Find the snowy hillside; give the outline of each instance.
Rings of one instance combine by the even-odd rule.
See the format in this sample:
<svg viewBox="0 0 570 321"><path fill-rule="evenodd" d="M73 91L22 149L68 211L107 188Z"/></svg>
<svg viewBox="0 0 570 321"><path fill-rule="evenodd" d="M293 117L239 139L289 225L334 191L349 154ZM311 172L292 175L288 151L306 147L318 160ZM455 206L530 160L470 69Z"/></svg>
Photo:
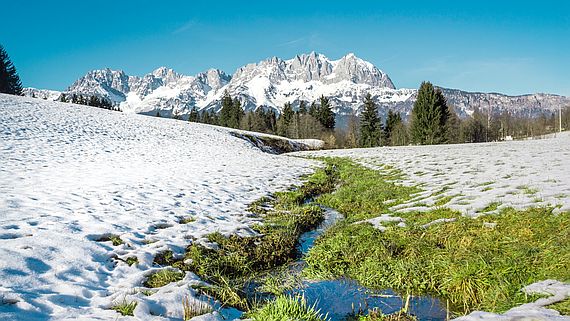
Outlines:
<svg viewBox="0 0 570 321"><path fill-rule="evenodd" d="M249 228L254 220L245 213L246 205L267 193L286 188L295 183L300 175L311 172L312 161L264 153L246 141L232 136L228 130L212 126L108 111L96 108L0 94L0 248L0 320L36 320L55 319L115 320L129 319L108 308L126 299L140 301L134 312L137 319L160 320L164 317L181 319L183 299L197 300L195 291L187 286L198 279L190 272L184 280L164 287L151 296L144 295L139 289L146 275L153 270L152 261L155 254L168 248L180 254L189 243L215 231L245 235L253 233ZM96 240L112 234L117 235L124 243L117 246ZM140 263L130 266L123 262L128 257L136 257ZM215 313L204 316L202 320L216 320L221 318ZM110 77L110 84L123 79ZM183 219L194 220L189 224L181 224Z"/></svg>
<svg viewBox="0 0 570 321"><path fill-rule="evenodd" d="M287 60L274 57L238 68L232 76L214 68L194 76L185 76L163 66L142 77L128 75L123 72L107 69L90 71L69 87L67 93L102 96L108 98L126 112L130 112L155 115L158 111L163 116L169 117L176 113L184 117L192 108L219 110L221 98L225 92L239 98L245 110L252 110L260 106L281 110L285 103L290 102L296 108L301 100L311 103L323 95L329 97L335 112L340 115L348 115L361 110L366 93L370 93L375 101L380 107L380 113L385 114L389 108L408 116L416 97L416 89L396 89L389 76L372 64L350 53L336 60L332 60L321 54L312 53L299 55ZM496 113L506 110L516 114L536 114L557 109L559 105L570 105L570 98L556 95L540 94L513 96L491 93L474 93L451 89L442 89L450 104L456 107L460 116L465 116L473 112L474 108L486 110L490 108ZM46 93L29 87L26 91L27 96L45 97ZM52 93L48 99L56 100L58 96Z"/></svg>

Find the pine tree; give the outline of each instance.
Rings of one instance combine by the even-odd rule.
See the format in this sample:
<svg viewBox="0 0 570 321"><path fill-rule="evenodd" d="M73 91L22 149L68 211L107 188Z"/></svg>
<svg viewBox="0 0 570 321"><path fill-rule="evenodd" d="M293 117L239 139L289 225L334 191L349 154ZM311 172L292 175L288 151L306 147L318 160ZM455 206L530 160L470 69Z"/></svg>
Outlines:
<svg viewBox="0 0 570 321"><path fill-rule="evenodd" d="M333 112L328 98L323 95L320 99L320 104L318 108L318 116L317 118L326 129L334 129L335 125L335 116Z"/></svg>
<svg viewBox="0 0 570 321"><path fill-rule="evenodd" d="M378 116L378 108L373 101L371 95L367 94L365 98L364 106L364 110L361 115L360 124L360 147L371 147L380 146L381 122Z"/></svg>
<svg viewBox="0 0 570 321"><path fill-rule="evenodd" d="M22 95L23 88L15 67L11 61L7 53L2 45L0 45L0 93L3 93L17 95Z"/></svg>
<svg viewBox="0 0 570 321"><path fill-rule="evenodd" d="M412 112L411 123L411 129L410 127L412 141L417 144L436 144L445 143L447 139L446 130L446 124L449 117L449 111L444 97L440 89L435 90L431 83L427 82L423 82L420 87Z"/></svg>

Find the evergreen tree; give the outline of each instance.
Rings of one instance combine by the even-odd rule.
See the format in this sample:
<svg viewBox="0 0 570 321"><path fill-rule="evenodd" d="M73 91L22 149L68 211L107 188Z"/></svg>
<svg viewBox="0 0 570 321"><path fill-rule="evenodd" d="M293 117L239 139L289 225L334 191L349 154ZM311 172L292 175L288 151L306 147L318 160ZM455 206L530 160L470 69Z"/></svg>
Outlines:
<svg viewBox="0 0 570 321"><path fill-rule="evenodd" d="M62 93L60 97L59 96L59 101L62 102L67 102L67 98L65 93Z"/></svg>
<svg viewBox="0 0 570 321"><path fill-rule="evenodd" d="M303 100L301 100L299 104L299 106L298 113L301 114L306 114L308 112L307 109L306 102Z"/></svg>
<svg viewBox="0 0 570 321"><path fill-rule="evenodd" d="M326 129L334 129L335 125L335 116L333 112L328 98L323 95L320 99L320 104L318 108L318 114L317 118Z"/></svg>
<svg viewBox="0 0 570 321"><path fill-rule="evenodd" d="M188 121L191 122L198 122L199 118L198 112L196 108L192 108L190 111Z"/></svg>
<svg viewBox="0 0 570 321"><path fill-rule="evenodd" d="M449 106L449 117L447 121L446 127L447 137L447 142L450 143L461 143L461 135L460 131L461 121L457 115L454 108L451 106Z"/></svg>
<svg viewBox="0 0 570 321"><path fill-rule="evenodd" d="M223 97L222 98L221 104L222 106L219 115L219 122L220 126L231 127L230 124L232 123L233 105L233 101L232 99L227 92L225 92Z"/></svg>
<svg viewBox="0 0 570 321"><path fill-rule="evenodd" d="M378 108L373 101L371 95L367 94L365 98L364 109L361 115L360 122L360 147L371 147L380 146L381 122L378 116Z"/></svg>
<svg viewBox="0 0 570 321"><path fill-rule="evenodd" d="M312 102L308 111L309 115L310 115L316 119L318 119L318 108L315 102Z"/></svg>
<svg viewBox="0 0 570 321"><path fill-rule="evenodd" d="M15 67L11 61L7 53L2 45L0 45L0 93L3 93L17 95L22 95L23 88Z"/></svg>
<svg viewBox="0 0 570 321"><path fill-rule="evenodd" d="M427 82L423 82L420 87L412 112L411 127L410 129L412 141L417 144L437 144L446 142L447 138L446 131L446 125L449 114L446 101L440 89L435 90L431 83Z"/></svg>
<svg viewBox="0 0 570 321"><path fill-rule="evenodd" d="M393 110L389 110L386 119L386 123L383 132L383 139L385 143L383 144L387 145L391 145L391 140L392 132L397 125L398 124L402 122L401 114L397 113L391 111Z"/></svg>
<svg viewBox="0 0 570 321"><path fill-rule="evenodd" d="M242 119L244 115L244 112L241 106L241 103L237 97L233 99L232 107L232 111L230 125L229 127L235 128L239 128Z"/></svg>

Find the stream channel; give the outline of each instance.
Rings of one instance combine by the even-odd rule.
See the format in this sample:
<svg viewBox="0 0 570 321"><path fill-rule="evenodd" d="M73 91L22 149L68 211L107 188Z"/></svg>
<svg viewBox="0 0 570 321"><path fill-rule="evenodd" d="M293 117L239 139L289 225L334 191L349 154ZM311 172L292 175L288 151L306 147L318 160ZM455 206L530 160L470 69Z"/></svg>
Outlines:
<svg viewBox="0 0 570 321"><path fill-rule="evenodd" d="M406 298L402 298L396 293L390 290L374 290L361 286L354 280L347 278L339 278L332 280L313 280L303 279L299 282L299 286L286 292L287 295L302 295L310 306L315 306L323 315L327 315L327 320L334 321L341 321L359 310L366 311L375 308L379 310L384 314L389 314L400 311L405 304ZM326 218L317 228L301 235L299 242L298 249L302 255L300 259L288 265L288 271L294 275L300 275L302 270L306 265L304 258L313 246L316 239L335 223L343 218L342 214L333 209L322 206ZM446 305L436 298L429 296L413 296L409 302L408 313L415 316L420 321L446 321L447 314ZM248 294L259 296L257 287L254 282L247 290Z"/></svg>

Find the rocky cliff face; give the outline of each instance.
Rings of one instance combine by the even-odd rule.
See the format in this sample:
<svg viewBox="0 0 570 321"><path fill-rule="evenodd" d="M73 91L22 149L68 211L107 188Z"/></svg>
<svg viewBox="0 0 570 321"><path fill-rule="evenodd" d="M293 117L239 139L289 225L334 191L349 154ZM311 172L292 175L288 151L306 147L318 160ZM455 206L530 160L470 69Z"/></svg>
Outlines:
<svg viewBox="0 0 570 321"><path fill-rule="evenodd" d="M192 109L219 109L222 96L225 92L240 99L245 110L252 110L261 106L279 111L285 103L290 102L295 107L302 101L313 102L323 95L329 97L336 113L340 115L346 115L360 112L366 94L370 93L375 101L380 107L380 112L383 116L390 108L406 116L410 113L416 96L416 89L396 89L388 75L370 63L361 59L350 53L336 60L332 60L321 54L313 52L285 60L274 57L238 68L232 77L217 69L211 69L193 76L182 75L169 68L161 67L142 77L126 75L123 71L118 71L107 69L91 71L70 86L66 92L87 95L96 95L107 98L126 112L153 114L157 112L165 116L176 114L184 116ZM469 115L477 108L495 113L506 111L516 114L535 114L554 111L561 105L570 105L570 98L556 95L538 94L511 96L495 93L475 93L441 88L449 103L455 107L460 116ZM28 96L35 95L52 99L57 99L55 92L49 94L30 88L25 91Z"/></svg>

